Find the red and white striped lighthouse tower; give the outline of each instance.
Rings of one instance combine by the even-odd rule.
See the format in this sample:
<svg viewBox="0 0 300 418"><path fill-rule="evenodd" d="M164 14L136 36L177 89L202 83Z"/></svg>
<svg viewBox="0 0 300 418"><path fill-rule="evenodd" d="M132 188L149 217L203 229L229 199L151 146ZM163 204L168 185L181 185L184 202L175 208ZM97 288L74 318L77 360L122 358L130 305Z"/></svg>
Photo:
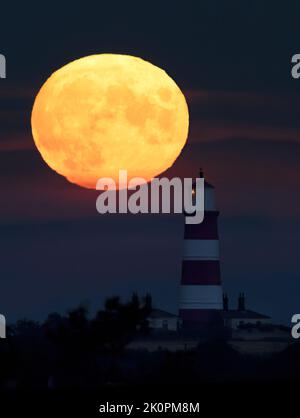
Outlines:
<svg viewBox="0 0 300 418"><path fill-rule="evenodd" d="M221 311L223 308L223 299L220 272L218 227L217 222L219 213L216 209L214 187L205 181L204 198L204 218L201 224L186 224L184 234L184 247L182 267L182 276L180 290L180 302L179 311L184 327L189 326L205 327L219 320ZM199 177L203 177L202 170Z"/></svg>

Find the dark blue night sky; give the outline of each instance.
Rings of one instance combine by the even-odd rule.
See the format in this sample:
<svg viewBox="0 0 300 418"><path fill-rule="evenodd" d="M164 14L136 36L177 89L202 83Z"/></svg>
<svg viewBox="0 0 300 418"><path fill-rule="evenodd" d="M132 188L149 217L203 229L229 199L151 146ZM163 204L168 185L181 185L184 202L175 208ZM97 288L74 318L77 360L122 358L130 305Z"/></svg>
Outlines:
<svg viewBox="0 0 300 418"><path fill-rule="evenodd" d="M220 213L221 268L224 288L229 292L232 307L236 306L237 293L245 291L249 308L272 315L275 322L289 322L291 315L299 310L300 283L299 279L300 209L299 186L300 140L299 81L291 78L291 55L300 52L297 32L300 7L297 2L290 2L293 7L283 9L275 2L206 1L202 2L97 2L97 8L86 2L72 2L72 6L53 2L47 11L45 5L26 2L15 9L7 4L1 6L1 15L7 15L0 25L0 52L7 57L7 79L0 81L0 183L1 187L0 224L0 275L1 279L0 310L10 322L22 317L42 319L51 311L63 312L84 302L93 310L101 306L106 296L119 295L126 299L134 290L140 293L152 292L156 307L177 311L177 289L180 278L183 220L180 215L100 216L95 210L96 192L82 189L69 183L45 165L34 146L30 131L30 112L35 95L43 82L55 70L71 60L94 53L113 52L139 56L165 69L185 92L190 111L190 134L188 143L168 175L196 176L201 165L204 169L206 178L215 185Z"/></svg>

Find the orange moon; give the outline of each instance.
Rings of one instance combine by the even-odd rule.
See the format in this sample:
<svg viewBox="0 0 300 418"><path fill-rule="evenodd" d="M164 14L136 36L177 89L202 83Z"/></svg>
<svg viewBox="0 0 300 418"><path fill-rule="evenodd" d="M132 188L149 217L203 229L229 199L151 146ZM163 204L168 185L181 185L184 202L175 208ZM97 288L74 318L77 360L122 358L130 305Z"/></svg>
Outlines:
<svg viewBox="0 0 300 418"><path fill-rule="evenodd" d="M102 177L109 177L115 180L118 188L119 170L127 170L129 179L136 177L143 177L148 181L160 174L172 165L180 153L187 139L189 122L188 108L184 95L174 81L160 68L142 59L133 56L113 54L101 54L84 57L71 62L54 72L43 85L35 98L31 118L32 133L36 145L42 157L51 168L72 182L83 187L95 189L97 180Z"/></svg>

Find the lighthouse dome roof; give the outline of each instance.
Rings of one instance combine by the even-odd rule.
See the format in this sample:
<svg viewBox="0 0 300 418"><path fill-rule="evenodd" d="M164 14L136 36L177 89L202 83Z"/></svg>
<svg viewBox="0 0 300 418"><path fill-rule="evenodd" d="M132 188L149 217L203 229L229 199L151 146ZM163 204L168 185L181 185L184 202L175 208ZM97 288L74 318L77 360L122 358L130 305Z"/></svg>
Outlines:
<svg viewBox="0 0 300 418"><path fill-rule="evenodd" d="M207 188L214 189L214 186L205 179L204 177L204 173L202 169L203 168L200 168L198 176L200 178L204 178L204 183L206 189ZM193 184L193 188L195 185L195 181Z"/></svg>

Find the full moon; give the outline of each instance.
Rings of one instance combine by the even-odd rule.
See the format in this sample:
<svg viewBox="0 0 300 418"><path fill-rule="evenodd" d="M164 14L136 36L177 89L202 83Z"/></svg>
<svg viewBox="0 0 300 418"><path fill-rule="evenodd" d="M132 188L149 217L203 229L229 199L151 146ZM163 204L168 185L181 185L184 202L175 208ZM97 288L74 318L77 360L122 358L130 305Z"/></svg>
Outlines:
<svg viewBox="0 0 300 418"><path fill-rule="evenodd" d="M43 85L35 98L31 118L32 133L36 145L42 157L49 166L58 173L64 176L71 182L86 188L96 189L97 179L104 177L112 178L118 186L119 170L127 170L128 179L135 177L141 177L148 181L157 176L171 166L179 155L187 139L189 120L188 109L184 95L170 76L162 69L142 59L133 56L113 54L100 54L85 57L71 62L54 72Z"/></svg>

